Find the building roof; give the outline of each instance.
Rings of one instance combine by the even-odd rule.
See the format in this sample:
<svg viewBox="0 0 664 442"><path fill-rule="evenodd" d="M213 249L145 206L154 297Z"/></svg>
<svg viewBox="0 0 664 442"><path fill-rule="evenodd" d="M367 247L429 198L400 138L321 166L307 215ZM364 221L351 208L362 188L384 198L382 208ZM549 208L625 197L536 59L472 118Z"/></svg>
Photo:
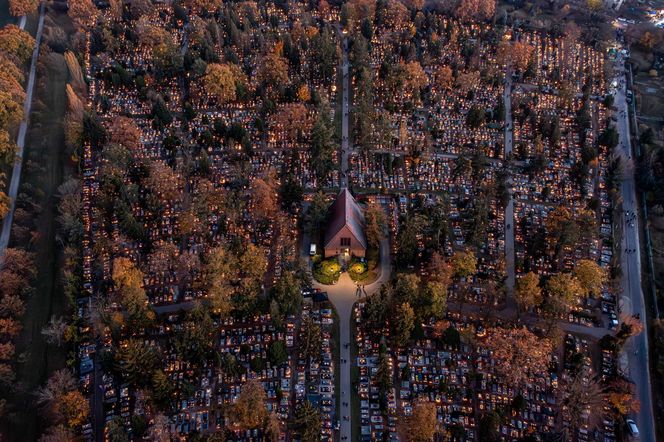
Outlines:
<svg viewBox="0 0 664 442"><path fill-rule="evenodd" d="M335 201L329 209L329 222L326 230L325 239L325 247L328 247L330 242L337 234L342 229L347 226L358 242L366 249L367 245L366 238L364 232L364 216L359 206L351 194L347 189L343 189L338 195Z"/></svg>

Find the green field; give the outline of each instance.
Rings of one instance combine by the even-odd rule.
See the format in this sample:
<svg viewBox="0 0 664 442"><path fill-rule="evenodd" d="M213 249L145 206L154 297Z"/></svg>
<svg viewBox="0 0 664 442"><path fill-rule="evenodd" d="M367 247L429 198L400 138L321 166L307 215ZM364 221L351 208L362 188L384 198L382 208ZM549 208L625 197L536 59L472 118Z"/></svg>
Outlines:
<svg viewBox="0 0 664 442"><path fill-rule="evenodd" d="M31 245L10 243L12 247L25 247L34 252L37 269L34 294L27 301L23 324L23 330L16 343L20 362L17 367L17 391L8 407L9 411L5 425L10 426L8 433L13 440L28 441L37 439L45 424L36 411L32 391L46 380L50 372L65 365L66 349L52 347L46 344L41 333L42 328L52 316L64 316L66 308L66 301L59 283L59 271L61 255L56 238L57 190L63 180L65 167L64 136L62 121L66 105L65 85L68 75L63 57L57 54L40 58L47 68L46 75L38 79L30 126L27 136L24 168L19 195L27 186L37 189L31 193L40 196L32 198L43 208L34 220L39 238Z"/></svg>

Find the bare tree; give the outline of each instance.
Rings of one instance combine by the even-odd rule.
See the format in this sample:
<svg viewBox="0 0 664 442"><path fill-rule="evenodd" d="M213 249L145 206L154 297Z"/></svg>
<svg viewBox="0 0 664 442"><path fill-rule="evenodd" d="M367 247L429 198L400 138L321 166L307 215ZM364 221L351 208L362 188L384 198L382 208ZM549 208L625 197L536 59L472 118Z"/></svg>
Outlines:
<svg viewBox="0 0 664 442"><path fill-rule="evenodd" d="M61 346L67 326L67 324L62 317L58 317L52 316L48 324L43 327L41 333L45 338L46 342L52 345Z"/></svg>

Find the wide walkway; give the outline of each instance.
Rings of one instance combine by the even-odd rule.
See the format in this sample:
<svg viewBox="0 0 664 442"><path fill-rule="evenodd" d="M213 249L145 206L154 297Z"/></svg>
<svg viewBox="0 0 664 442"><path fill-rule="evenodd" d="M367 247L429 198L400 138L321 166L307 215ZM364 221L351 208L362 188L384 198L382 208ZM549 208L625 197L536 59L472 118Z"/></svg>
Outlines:
<svg viewBox="0 0 664 442"><path fill-rule="evenodd" d="M340 407L340 437L347 437L348 442L352 440L352 430L351 395L352 391L351 366L356 362L351 359L351 346L345 346L351 342L351 321L354 303L359 300L357 286L347 273L342 273L336 285L325 285L314 282L314 288L327 292L329 298L336 310L339 318L340 354L339 366L340 378L339 382L340 396L340 402L348 405ZM370 295L379 290L381 286L389 280L391 272L391 267L389 241L385 238L380 244L380 254L379 277L375 282L364 287L365 294ZM344 420L344 416L348 416L348 420Z"/></svg>

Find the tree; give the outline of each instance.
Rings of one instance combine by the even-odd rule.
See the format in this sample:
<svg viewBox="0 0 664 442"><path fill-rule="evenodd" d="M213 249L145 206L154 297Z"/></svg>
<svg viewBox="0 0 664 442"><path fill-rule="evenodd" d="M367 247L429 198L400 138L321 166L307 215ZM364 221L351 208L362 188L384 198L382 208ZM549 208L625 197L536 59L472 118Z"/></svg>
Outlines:
<svg viewBox="0 0 664 442"><path fill-rule="evenodd" d="M265 391L262 385L258 380L252 379L243 385L240 393L237 399L230 409L230 414L232 423L242 429L254 429L262 427L268 415L265 405L266 396Z"/></svg>
<svg viewBox="0 0 664 442"><path fill-rule="evenodd" d="M316 360L320 359L320 349L322 345L322 336L320 326L314 322L310 316L306 316L302 322L300 337L300 344L299 348L303 357L307 360L313 359Z"/></svg>
<svg viewBox="0 0 664 442"><path fill-rule="evenodd" d="M409 442L426 442L433 441L436 431L438 423L436 405L431 402L421 400L415 403L411 416L406 417L406 425Z"/></svg>
<svg viewBox="0 0 664 442"><path fill-rule="evenodd" d="M4 128L5 131L10 126L17 124L23 117L23 111L22 104L16 101L15 97L11 93L0 90L0 128Z"/></svg>
<svg viewBox="0 0 664 442"><path fill-rule="evenodd" d="M96 22L99 12L98 10L91 0L70 0L69 5L68 14L76 26L83 29L90 29Z"/></svg>
<svg viewBox="0 0 664 442"><path fill-rule="evenodd" d="M253 205L253 213L259 220L272 219L277 211L278 210L277 197L277 193L273 186L267 181L261 178L257 178L252 182L251 189L251 194Z"/></svg>
<svg viewBox="0 0 664 442"><path fill-rule="evenodd" d="M310 235L314 236L319 233L323 224L327 218L327 215L329 204L324 193L319 191L313 195L305 216L305 229Z"/></svg>
<svg viewBox="0 0 664 442"><path fill-rule="evenodd" d="M477 270L477 260L473 251L469 250L463 251L457 251L452 257L452 267L454 271L455 276L459 277L466 278L475 274Z"/></svg>
<svg viewBox="0 0 664 442"><path fill-rule="evenodd" d="M207 255L204 271L205 279L205 286L211 301L213 311L223 317L227 315L232 309L231 299L234 292L233 283L236 278L238 262L236 257L222 246L218 246L210 251Z"/></svg>
<svg viewBox="0 0 664 442"><path fill-rule="evenodd" d="M394 289L395 300L400 303L407 302L413 304L418 300L419 288L421 282L419 277L416 274L404 273L397 274Z"/></svg>
<svg viewBox="0 0 664 442"><path fill-rule="evenodd" d="M159 349L154 345L135 339L130 339L125 345L120 347L115 356L116 364L118 370L126 381L133 385L138 386L149 385L153 374L161 364L161 355Z"/></svg>
<svg viewBox="0 0 664 442"><path fill-rule="evenodd" d="M20 322L15 319L11 318L0 318L0 334L8 337L12 339L17 336L20 331L22 327Z"/></svg>
<svg viewBox="0 0 664 442"><path fill-rule="evenodd" d="M150 441L159 442L171 442L171 435L169 427L169 420L165 415L161 414L157 414L153 419L148 431L148 436Z"/></svg>
<svg viewBox="0 0 664 442"><path fill-rule="evenodd" d="M428 281L425 287L424 296L427 304L424 310L428 317L432 317L439 320L444 319L447 306L447 296L448 286L442 283L435 281Z"/></svg>
<svg viewBox="0 0 664 442"><path fill-rule="evenodd" d="M119 116L114 118L108 130L110 139L110 142L121 146L135 153L139 151L141 144L141 139L142 133L132 118L121 116Z"/></svg>
<svg viewBox="0 0 664 442"><path fill-rule="evenodd" d="M517 279L514 292L515 299L520 309L526 311L538 305L542 302L542 296L541 289L539 285L539 276L533 272L529 272Z"/></svg>
<svg viewBox="0 0 664 442"><path fill-rule="evenodd" d="M495 0L460 0L455 11L455 15L462 21L467 21L473 19L484 21L494 16L496 5Z"/></svg>
<svg viewBox="0 0 664 442"><path fill-rule="evenodd" d="M394 330L394 342L397 347L404 347L409 341L415 325L415 315L412 308L408 302L404 302L398 306L395 313L393 326Z"/></svg>
<svg viewBox="0 0 664 442"><path fill-rule="evenodd" d="M419 90L427 86L429 82L428 77L424 71L422 67L418 61L412 61L404 65L405 75L406 75L404 85L412 94L419 96Z"/></svg>
<svg viewBox="0 0 664 442"><path fill-rule="evenodd" d="M11 201L9 197L4 191L0 191L0 219L2 219L9 213L10 207L10 203Z"/></svg>
<svg viewBox="0 0 664 442"><path fill-rule="evenodd" d="M28 61L32 55L35 45L35 40L28 32L21 29L18 26L10 24L0 30L0 51L15 57L20 63L24 63Z"/></svg>
<svg viewBox="0 0 664 442"><path fill-rule="evenodd" d="M48 428L45 433L40 436L39 442L69 442L75 439L75 435L73 431L67 428L63 425L56 425Z"/></svg>
<svg viewBox="0 0 664 442"><path fill-rule="evenodd" d="M65 422L68 427L73 429L78 427L83 424L87 420L89 413L89 403L86 397L78 390L72 390L63 395L58 402L59 413L63 416Z"/></svg>
<svg viewBox="0 0 664 442"><path fill-rule="evenodd" d="M534 47L526 43L518 41L514 42L502 41L499 45L497 51L497 59L500 63L517 70L523 72L526 70L532 58Z"/></svg>
<svg viewBox="0 0 664 442"><path fill-rule="evenodd" d="M500 421L500 417L495 411L491 411L483 414L480 419L478 423L478 434L479 440L490 442L497 442L501 440L499 429Z"/></svg>
<svg viewBox="0 0 664 442"><path fill-rule="evenodd" d="M302 294L300 284L293 272L285 271L277 281L273 289L273 298L277 303L281 312L287 315L296 314L300 308L302 300Z"/></svg>
<svg viewBox="0 0 664 442"><path fill-rule="evenodd" d="M451 68L447 65L439 65L434 74L435 85L442 91L448 90L452 88L453 84L453 72Z"/></svg>
<svg viewBox="0 0 664 442"><path fill-rule="evenodd" d="M381 239L383 238L386 227L386 219L385 214L380 205L374 202L369 202L365 211L365 232L368 245L373 248L378 249Z"/></svg>
<svg viewBox="0 0 664 442"><path fill-rule="evenodd" d="M30 15L36 11L39 5L39 0L9 0L9 8L10 14L16 17L20 17L26 15Z"/></svg>
<svg viewBox="0 0 664 442"><path fill-rule="evenodd" d="M580 290L577 280L569 273L559 273L551 276L546 282L545 287L547 296L545 304L546 308L551 312L555 314L565 313L572 306L578 301L576 297Z"/></svg>
<svg viewBox="0 0 664 442"><path fill-rule="evenodd" d="M207 65L204 81L207 91L215 96L218 100L220 104L228 103L237 99L237 90L238 84L246 84L246 78L237 65L225 63L223 64L213 63Z"/></svg>
<svg viewBox="0 0 664 442"><path fill-rule="evenodd" d="M127 258L120 257L113 260L113 268L112 277L116 288L120 296L120 301L125 310L133 317L145 313L147 309L147 297L143 285L144 274Z"/></svg>
<svg viewBox="0 0 664 442"><path fill-rule="evenodd" d="M259 81L273 87L278 87L287 85L289 83L288 68L287 62L283 57L276 53L272 52L267 55L263 58L257 73L257 77Z"/></svg>
<svg viewBox="0 0 664 442"><path fill-rule="evenodd" d="M579 287L586 296L594 297L600 294L602 286L607 282L608 278L607 273L594 261L586 259L582 259L577 262L572 273L579 283Z"/></svg>
<svg viewBox="0 0 664 442"><path fill-rule="evenodd" d="M68 324L64 321L62 317L58 317L52 316L48 324L43 327L41 332L44 337L47 343L58 346L58 347L62 345L62 341L64 337L65 332L68 328Z"/></svg>
<svg viewBox="0 0 664 442"><path fill-rule="evenodd" d="M306 400L298 405L295 414L295 426L300 436L300 440L303 442L316 442L320 440L321 434L321 419L317 408L312 405L308 400Z"/></svg>
<svg viewBox="0 0 664 442"><path fill-rule="evenodd" d="M308 136L312 128L313 124L310 114L305 105L301 103L289 103L280 107L272 119L275 129L279 132L284 134L287 139L292 142L300 140L303 137Z"/></svg>
<svg viewBox="0 0 664 442"><path fill-rule="evenodd" d="M503 329L493 328L488 331L485 343L489 350L493 352L493 356L496 361L496 370L508 384L518 388L522 386L532 377L543 376L547 369L552 349L552 342L545 338L541 339L525 328Z"/></svg>
<svg viewBox="0 0 664 442"><path fill-rule="evenodd" d="M451 281L454 271L452 267L438 252L434 252L431 257L427 268L429 280L433 282L436 282L448 287Z"/></svg>
<svg viewBox="0 0 664 442"><path fill-rule="evenodd" d="M181 176L162 161L157 160L152 162L146 182L147 186L152 190L153 194L157 195L165 202L172 205L180 201L182 192L181 190L184 186Z"/></svg>
<svg viewBox="0 0 664 442"><path fill-rule="evenodd" d="M46 385L38 390L37 395L38 403L47 406L54 419L55 424L63 423L69 428L75 428L84 423L88 416L89 412L89 403L87 400L77 388L77 384L71 372L66 369L61 369L53 373L49 379Z"/></svg>
<svg viewBox="0 0 664 442"><path fill-rule="evenodd" d="M558 393L563 416L566 422L569 422L573 430L578 429L584 423L586 418L593 419L589 423L591 427L597 424L604 416L604 411L607 399L608 399L598 379L592 377L587 368L583 368L570 379L564 379Z"/></svg>
<svg viewBox="0 0 664 442"><path fill-rule="evenodd" d="M270 344L268 351L268 356L273 366L278 366L288 361L288 354L285 346L282 341L275 341Z"/></svg>
<svg viewBox="0 0 664 442"><path fill-rule="evenodd" d="M311 130L311 159L312 167L318 179L322 184L333 168L333 154L336 147L333 141L334 128L333 128L329 118L329 107L325 105L319 109L317 118Z"/></svg>

